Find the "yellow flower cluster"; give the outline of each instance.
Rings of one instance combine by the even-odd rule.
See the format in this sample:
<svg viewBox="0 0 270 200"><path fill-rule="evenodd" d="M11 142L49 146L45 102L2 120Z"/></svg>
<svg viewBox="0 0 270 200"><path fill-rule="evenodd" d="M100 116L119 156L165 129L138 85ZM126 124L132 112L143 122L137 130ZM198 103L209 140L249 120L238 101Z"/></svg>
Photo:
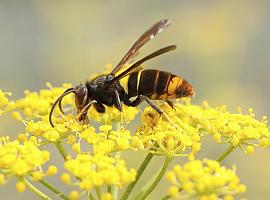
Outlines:
<svg viewBox="0 0 270 200"><path fill-rule="evenodd" d="M1 178L3 179L4 176L25 176L30 173L33 177L33 179L41 179L45 175L42 171L42 167L50 158L50 154L47 150L41 151L37 146L37 140L35 137L31 137L30 139L23 142L17 141L19 140L9 141L8 137L4 138L1 138L0 151L0 166ZM55 167L49 167L48 171L48 175L55 174L51 171L56 171ZM3 180L0 180L3 184Z"/></svg>
<svg viewBox="0 0 270 200"><path fill-rule="evenodd" d="M26 123L26 132L37 137L44 139L45 142L52 142L63 141L66 139L68 144L72 145L73 150L78 153L82 152L80 145L81 141L84 140L89 144L93 146L93 153L107 155L113 152L124 151L130 149L131 145L130 146L132 136L129 130L111 130L114 128L110 125L100 125L98 133L93 126L87 125L82 125L71 119L71 117L69 122L67 118L62 118L63 121L62 124L58 124L53 128L46 120L34 122L30 121ZM43 140L39 140L39 144L41 145Z"/></svg>
<svg viewBox="0 0 270 200"><path fill-rule="evenodd" d="M262 121L256 120L252 108L249 114L243 114L240 109L234 114L228 112L225 106L215 108L211 107L205 102L201 105L192 105L188 99L177 102L173 109L166 103L159 105L167 116L161 116L150 107L146 107L141 116L141 121L134 134L129 130L119 129L118 124L123 122L127 123L133 120L138 112L138 108L124 106L124 112L120 114L116 108L106 106L106 112L102 114L98 113L92 106L89 111L90 124L84 125L76 120L74 101L73 94L63 99L62 106L71 114L63 115L57 107L53 115L54 128L49 124L48 115L52 105L65 89L71 87L70 83L54 88L48 83L49 89L45 89L38 92L25 91L25 97L15 101L8 101L7 97L10 93L5 93L0 90L0 114L9 111L13 111L12 116L24 124L25 128L15 141L10 141L6 138L1 138L0 153L0 185L4 184L9 176L17 176L19 180L16 186L18 191L24 191L27 185L23 178L26 176L31 177L30 181L39 181L45 177L56 174L58 170L54 165L49 166L46 171L43 171L44 165L50 158L49 152L40 149L45 145L51 143L55 144L65 160L64 166L67 172L62 174L61 178L64 183L77 186L85 192L71 191L69 197L73 200L77 199L82 195L93 189L99 190L104 186L121 188L136 180L136 171L128 168L117 152L131 150L148 152L146 162L150 161L149 155L163 155L170 160L178 156L188 156L192 159L201 148L201 137L210 134L217 143L229 143L232 147L245 146L245 151L248 155L253 152L255 146L270 147L270 134L267 123L267 118L263 117ZM171 197L184 199L198 197L202 200L223 198L227 200L233 199L233 195L245 192L245 186L241 185L234 169L227 169L215 161L209 160L202 161L191 159L182 167L176 165L173 170L167 173L167 177L172 185L168 190ZM76 157L72 158L63 148L62 143L71 148ZM108 200L112 199L111 190L107 193L102 193L100 198ZM161 173L165 172L166 165Z"/></svg>
<svg viewBox="0 0 270 200"><path fill-rule="evenodd" d="M47 83L48 89L39 90L41 91L39 93L35 92L31 92L27 90L24 92L25 96L25 97L14 102L13 102L18 110L22 111L25 116L29 119L34 118L45 116L47 116L50 110L52 105L57 98L63 93L63 91L71 86L70 84L63 84L63 87L52 87L50 83ZM65 98L63 101L63 105L72 104L72 98ZM13 115L15 118L20 119L20 117L19 113L15 112Z"/></svg>
<svg viewBox="0 0 270 200"><path fill-rule="evenodd" d="M238 113L231 113L226 110L226 106L222 106L214 108L210 107L207 102L204 102L202 106L195 105L191 105L187 99L184 103L176 105L174 114L176 118L181 119L187 124L188 124L199 130L201 134L210 134L217 143L230 143L234 147L241 145L246 145L246 152L252 152L253 146L270 147L270 134L269 129L267 123L267 119L264 115L261 121L255 119L255 116L252 109L249 109L250 114L243 114L240 107L238 110Z"/></svg>
<svg viewBox="0 0 270 200"><path fill-rule="evenodd" d="M54 142L60 139L60 132L56 129L52 128L48 122L40 121L36 122L30 121L26 123L26 129L27 133L29 133L37 137L42 137L49 141ZM66 128L65 130L67 130Z"/></svg>
<svg viewBox="0 0 270 200"><path fill-rule="evenodd" d="M171 185L168 190L170 196L176 199L190 199L197 196L201 200L209 200L207 199L215 200L219 199L232 200L234 195L243 193L246 189L245 185L239 183L239 179L235 172L235 167L232 169L228 169L220 165L217 161L205 159L204 161L195 160L188 162L182 167L179 165L175 165L172 170L167 172L166 176Z"/></svg>
<svg viewBox="0 0 270 200"><path fill-rule="evenodd" d="M116 186L121 188L125 185L135 180L136 175L136 171L133 169L128 170L126 167L124 160L123 160L118 157L112 157L99 154L92 155L86 154L78 154L75 159L71 159L65 162L65 168L69 173L78 178L79 182L75 182L74 184L79 186L81 189L89 191L89 190L106 185L111 186ZM64 173L61 178L63 182L67 184L71 184L71 179L68 173Z"/></svg>
<svg viewBox="0 0 270 200"><path fill-rule="evenodd" d="M93 152L94 154L98 154L107 155L113 152L122 151L124 151L130 149L130 142L132 137L130 131L126 130L112 130L113 127L110 125L101 125L99 128L99 132L96 133L94 128L90 127L81 132L79 136L82 139L86 140L89 144L93 145Z"/></svg>
<svg viewBox="0 0 270 200"><path fill-rule="evenodd" d="M129 107L125 105L123 105L123 111L121 114L119 110L118 110L113 107L107 106L105 106L106 114L98 113L94 107L92 107L89 109L90 119L105 124L120 123L122 119L125 123L127 123L133 120L137 114L138 113L138 109L135 107ZM122 118L121 120L121 116Z"/></svg>
<svg viewBox="0 0 270 200"><path fill-rule="evenodd" d="M169 117L174 123L174 124L166 120L166 118L159 116L156 111L149 107L145 109L141 117L142 124L137 130L136 135L132 139L132 143L133 147L140 149L147 149L153 150L153 153L158 154L164 154L168 156L177 156L186 155L185 153L191 152L194 156L200 149L201 145L199 128L193 126L187 122L185 118L178 118L175 111L164 103L161 107ZM177 125L177 127L174 126Z"/></svg>
<svg viewBox="0 0 270 200"><path fill-rule="evenodd" d="M53 127L49 124L47 115L46 117L42 117L40 121L36 121L30 120L32 121L25 122L26 130L26 132L37 137L43 138L47 140L47 141L54 142L65 138L69 136L67 135L75 134L84 130L92 126L79 124L73 117L72 115L67 115L69 116L63 116L62 118L58 118L56 125Z"/></svg>
<svg viewBox="0 0 270 200"><path fill-rule="evenodd" d="M7 97L8 96L12 95L10 94L12 93L7 93L3 92L0 88L0 116L5 112L11 109L12 109L12 104L11 106Z"/></svg>

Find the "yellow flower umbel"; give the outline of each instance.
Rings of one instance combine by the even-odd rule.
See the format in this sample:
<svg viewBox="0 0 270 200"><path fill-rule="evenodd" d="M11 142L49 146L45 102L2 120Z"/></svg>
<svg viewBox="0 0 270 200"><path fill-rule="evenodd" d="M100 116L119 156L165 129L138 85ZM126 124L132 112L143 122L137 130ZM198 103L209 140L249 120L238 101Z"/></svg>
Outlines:
<svg viewBox="0 0 270 200"><path fill-rule="evenodd" d="M245 186L239 183L239 179L235 172L235 167L232 169L228 169L221 165L216 161L206 159L202 161L198 160L191 161L187 163L182 167L179 165L175 165L171 171L167 172L166 176L171 185L168 190L169 195L176 199L190 199L196 197L201 200L233 199L233 196L245 192L246 188Z"/></svg>
<svg viewBox="0 0 270 200"><path fill-rule="evenodd" d="M75 135L80 132L81 132L86 129L90 129L93 128L89 125L84 125L80 124L70 115L69 115L57 120L58 123L53 127L50 125L47 118L43 118L39 121L34 122L36 121L30 120L32 121L25 122L26 130L26 132L37 137L42 138L42 140L53 142L60 141L58 140L64 139L71 135Z"/></svg>
<svg viewBox="0 0 270 200"><path fill-rule="evenodd" d="M31 137L29 141L20 142L17 140L11 141L7 138L1 138L0 151L0 170L5 176L9 176L21 177L30 174L33 176L33 179L42 179L43 175L42 168L41 168L50 158L50 153L44 149L43 151L38 148L36 138Z"/></svg>
<svg viewBox="0 0 270 200"><path fill-rule="evenodd" d="M30 182L38 181L40 185L45 187L64 199L79 199L87 195L89 199L93 198L107 200L118 199L127 200L135 185L152 159L155 155L164 156L164 163L160 165L160 171L138 196L137 200L146 199L165 174L170 162L180 156L189 156L190 161L182 166L176 165L173 170L167 173L167 177L171 184L169 191L170 197L185 199L198 197L202 200L223 198L227 200L232 200L234 195L239 194L245 191L245 186L240 184L234 168L231 170L221 166L218 162L210 160L195 160L195 155L202 148L201 139L203 135L211 135L216 142L229 144L229 148L217 160L222 161L236 147L244 148L245 154L252 154L256 146L270 147L270 134L267 123L267 118L263 117L261 121L255 119L253 111L246 115L242 114L240 109L236 114L229 113L224 106L212 108L205 102L201 105L192 105L188 99L176 103L173 109L165 103L160 105L166 116L161 116L149 106L141 113L141 119L134 134L130 129L119 129L119 123L133 121L139 109L125 106L122 114L114 107L107 107L104 114L99 113L92 107L89 111L90 124L83 124L77 121L74 103L74 94L63 99L62 105L67 114L63 115L57 106L53 115L54 128L50 125L48 117L51 107L54 102L70 84L54 88L48 83L49 88L38 92L25 91L25 97L15 101L8 101L7 97L8 93L3 93L0 89L0 114L9 111L13 111L13 117L25 125L25 129L17 136L17 140L11 141L6 138L1 138L0 151L0 185L4 185L11 176L19 179L16 185L17 191L22 192L27 188L43 199L50 199ZM62 157L64 167L67 172L62 173L61 180L68 185L75 186L67 195L60 191L54 186L45 181L45 177L54 175L58 173L58 169L54 164L44 168L50 158L50 152L41 149L46 148L48 144L54 144ZM136 172L133 168L128 169L120 153L127 151L143 151L148 153ZM116 191L128 185L120 196ZM100 123L91 123L95 121Z"/></svg>
<svg viewBox="0 0 270 200"><path fill-rule="evenodd" d="M191 153L194 155L199 151L201 146L199 128L193 126L184 118L178 118L176 114L177 111L174 110L170 107L164 104L160 106L165 112L174 124L168 121L163 117L159 115L156 111L149 107L146 108L143 113L141 118L142 124L137 130L136 134L133 138L132 143L135 148L148 149L153 153L162 155L171 156L187 155L187 153Z"/></svg>
<svg viewBox="0 0 270 200"><path fill-rule="evenodd" d="M185 123L199 130L202 135L210 134L217 143L228 143L232 145L232 147L242 146L246 146L246 153L252 153L252 147L255 146L270 147L270 134L269 129L267 123L267 119L265 115L261 121L256 119L252 109L249 109L250 114L243 114L240 108L238 109L238 113L231 113L226 110L226 106L222 106L214 108L210 107L207 102L204 102L202 106L195 105L191 105L189 101L185 100L183 104L177 104L175 107L176 112L174 112L174 120L178 120L182 119Z"/></svg>
<svg viewBox="0 0 270 200"><path fill-rule="evenodd" d="M130 131L128 130L111 130L114 128L110 125L101 125L98 132L96 132L94 128L90 127L86 129L79 134L79 138L86 140L88 144L92 145L93 147L93 153L96 154L108 155L113 152L124 151L130 149L130 142L132 137Z"/></svg>
<svg viewBox="0 0 270 200"><path fill-rule="evenodd" d="M114 107L106 106L105 107L106 112L104 113L98 113L94 107L92 107L89 109L89 113L90 119L95 121L100 122L104 124L121 123L121 121L122 120L127 123L133 120L138 112L138 109L135 107L129 107L125 105L123 105L123 111L122 113ZM121 119L121 115L122 115L122 119Z"/></svg>
<svg viewBox="0 0 270 200"><path fill-rule="evenodd" d="M70 84L63 84L63 87L53 87L50 83L46 83L49 89L44 89L39 92L32 92L28 91L28 90L24 91L25 97L14 102L18 110L22 111L25 116L29 119L40 117L47 116L50 110L52 105L57 98L63 93L63 91L71 86ZM73 103L73 101L71 97L70 98L66 98L64 99L62 104L65 105L69 105ZM58 109L58 113L59 115L59 111Z"/></svg>
<svg viewBox="0 0 270 200"><path fill-rule="evenodd" d="M12 105L10 105L10 103L7 97L8 96L9 96L12 94L10 93L3 92L0 88L0 116L5 112L11 109L12 109Z"/></svg>
<svg viewBox="0 0 270 200"><path fill-rule="evenodd" d="M73 176L77 177L79 180L73 180L74 184L79 186L83 190L89 191L93 188L98 188L104 186L116 186L121 188L127 184L135 180L136 175L136 171L133 169L128 170L126 167L124 160L123 160L118 157L111 157L98 154L93 155L85 154L78 154L75 159L71 159L65 162L65 169ZM62 179L65 183L70 184L71 182L70 178L68 178L68 174L63 174Z"/></svg>

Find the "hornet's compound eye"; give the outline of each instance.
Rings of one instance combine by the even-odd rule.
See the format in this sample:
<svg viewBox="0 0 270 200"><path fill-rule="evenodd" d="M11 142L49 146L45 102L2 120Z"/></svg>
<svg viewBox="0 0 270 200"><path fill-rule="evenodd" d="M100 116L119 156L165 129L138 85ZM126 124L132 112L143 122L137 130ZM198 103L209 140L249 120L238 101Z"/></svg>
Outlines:
<svg viewBox="0 0 270 200"><path fill-rule="evenodd" d="M75 95L76 93L75 98L75 103L78 110L79 111L84 107L87 105L88 99L88 90L86 85L84 84L82 84L78 86L75 90L76 90Z"/></svg>

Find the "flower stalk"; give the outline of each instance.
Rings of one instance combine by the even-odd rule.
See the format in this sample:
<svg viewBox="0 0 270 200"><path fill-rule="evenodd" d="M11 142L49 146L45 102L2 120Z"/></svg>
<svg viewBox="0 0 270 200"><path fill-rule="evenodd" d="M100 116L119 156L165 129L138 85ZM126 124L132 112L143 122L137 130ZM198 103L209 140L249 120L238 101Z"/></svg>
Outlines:
<svg viewBox="0 0 270 200"><path fill-rule="evenodd" d="M42 199L45 200L52 200L52 199L42 192L36 187L32 184L25 178L23 176L22 180L29 189L38 196Z"/></svg>
<svg viewBox="0 0 270 200"><path fill-rule="evenodd" d="M65 150L63 146L60 142L59 140L58 142L53 143L56 145L56 146L59 152L65 161L67 160L67 157L68 155Z"/></svg>
<svg viewBox="0 0 270 200"><path fill-rule="evenodd" d="M138 181L142 175L144 171L150 162L153 156L153 154L152 153L148 153L147 155L141 164L137 172L137 175L135 181L129 184L125 191L121 197L120 200L124 200L128 198L133 189Z"/></svg>
<svg viewBox="0 0 270 200"><path fill-rule="evenodd" d="M102 200L102 196L101 191L99 187L97 187L95 188L98 200Z"/></svg>
<svg viewBox="0 0 270 200"><path fill-rule="evenodd" d="M172 161L172 157L168 157L168 155L165 159L163 166L155 179L150 184L145 190L143 190L141 194L134 199L136 200L144 200L154 189L158 184L164 175L168 167L170 162Z"/></svg>
<svg viewBox="0 0 270 200"><path fill-rule="evenodd" d="M43 180L39 180L39 184L40 183L56 194L58 196L65 200L69 200L69 198L64 194L56 188L56 187L49 183Z"/></svg>
<svg viewBox="0 0 270 200"><path fill-rule="evenodd" d="M232 145L230 145L223 154L222 154L216 159L220 164L233 150L237 147L235 147Z"/></svg>
<svg viewBox="0 0 270 200"><path fill-rule="evenodd" d="M91 192L88 193L89 199L90 200L95 200L95 199Z"/></svg>
<svg viewBox="0 0 270 200"><path fill-rule="evenodd" d="M117 199L118 198L118 194L119 192L118 187L114 186L113 186L112 190L111 194L112 193L114 199Z"/></svg>
<svg viewBox="0 0 270 200"><path fill-rule="evenodd" d="M169 195L164 196L161 200L167 200L171 198L171 196Z"/></svg>

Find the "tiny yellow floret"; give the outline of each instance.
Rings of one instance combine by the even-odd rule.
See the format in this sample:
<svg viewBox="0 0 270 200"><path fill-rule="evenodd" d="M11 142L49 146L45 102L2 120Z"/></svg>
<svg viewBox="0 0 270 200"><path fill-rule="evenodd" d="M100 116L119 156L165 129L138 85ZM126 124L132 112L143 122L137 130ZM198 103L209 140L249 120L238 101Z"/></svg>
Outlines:
<svg viewBox="0 0 270 200"><path fill-rule="evenodd" d="M75 200L79 199L79 195L78 191L73 190L73 191L70 192L69 196L71 200Z"/></svg>
<svg viewBox="0 0 270 200"><path fill-rule="evenodd" d="M99 130L102 132L107 132L111 130L112 130L112 126L110 125L101 125L103 126L99 126Z"/></svg>
<svg viewBox="0 0 270 200"><path fill-rule="evenodd" d="M2 174L0 174L0 186L4 185L6 182L5 176Z"/></svg>
<svg viewBox="0 0 270 200"><path fill-rule="evenodd" d="M27 138L26 134L19 134L17 138L20 142L23 142L27 140Z"/></svg>
<svg viewBox="0 0 270 200"><path fill-rule="evenodd" d="M168 190L168 194L172 197L177 197L179 194L179 188L176 186L170 186Z"/></svg>
<svg viewBox="0 0 270 200"><path fill-rule="evenodd" d="M104 194L103 193L103 198L101 199L106 200L112 200L113 198L112 194L107 192Z"/></svg>
<svg viewBox="0 0 270 200"><path fill-rule="evenodd" d="M75 143L76 141L76 137L72 135L69 135L67 139L68 139L68 143L71 144Z"/></svg>
<svg viewBox="0 0 270 200"><path fill-rule="evenodd" d="M80 144L79 143L76 143L72 144L72 150L76 152L76 153L80 153L81 149L80 148Z"/></svg>
<svg viewBox="0 0 270 200"><path fill-rule="evenodd" d="M70 184L71 182L71 176L67 173L63 173L61 176L61 181L66 184Z"/></svg>
<svg viewBox="0 0 270 200"><path fill-rule="evenodd" d="M54 165L50 165L47 170L46 173L47 176L52 176L56 174L57 174L58 170L56 166Z"/></svg>
<svg viewBox="0 0 270 200"><path fill-rule="evenodd" d="M24 192L26 187L24 182L20 181L19 180L16 184L16 190L21 193L22 192Z"/></svg>
<svg viewBox="0 0 270 200"><path fill-rule="evenodd" d="M254 151L254 147L250 145L249 144L246 148L245 154L246 153L248 155L253 153Z"/></svg>
<svg viewBox="0 0 270 200"><path fill-rule="evenodd" d="M44 174L40 171L34 171L32 174L32 179L35 181L37 181L41 180L44 176Z"/></svg>

